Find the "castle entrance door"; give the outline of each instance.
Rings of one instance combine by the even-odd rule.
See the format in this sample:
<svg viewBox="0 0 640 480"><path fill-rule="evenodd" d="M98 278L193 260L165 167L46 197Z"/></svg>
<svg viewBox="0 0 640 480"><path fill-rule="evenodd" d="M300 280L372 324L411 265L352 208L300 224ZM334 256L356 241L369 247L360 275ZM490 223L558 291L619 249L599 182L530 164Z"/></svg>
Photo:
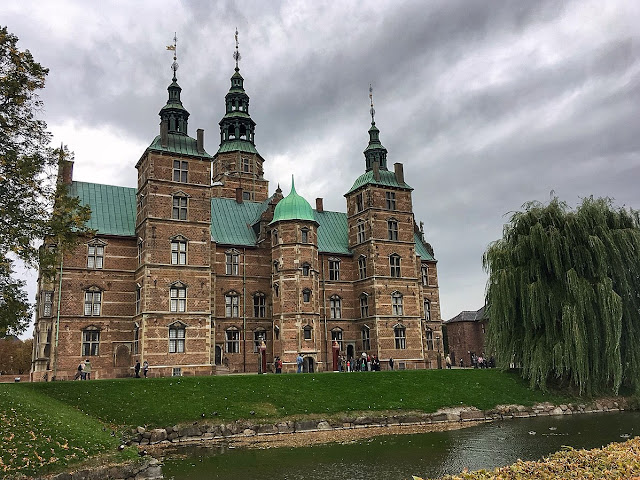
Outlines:
<svg viewBox="0 0 640 480"><path fill-rule="evenodd" d="M303 364L303 372L306 373L314 373L314 360L312 357L308 356L304 357Z"/></svg>
<svg viewBox="0 0 640 480"><path fill-rule="evenodd" d="M215 365L221 365L222 363L222 348L220 345L216 345L215 348Z"/></svg>
<svg viewBox="0 0 640 480"><path fill-rule="evenodd" d="M348 343L346 352L347 358L347 359L354 358L355 352L354 344L349 344Z"/></svg>

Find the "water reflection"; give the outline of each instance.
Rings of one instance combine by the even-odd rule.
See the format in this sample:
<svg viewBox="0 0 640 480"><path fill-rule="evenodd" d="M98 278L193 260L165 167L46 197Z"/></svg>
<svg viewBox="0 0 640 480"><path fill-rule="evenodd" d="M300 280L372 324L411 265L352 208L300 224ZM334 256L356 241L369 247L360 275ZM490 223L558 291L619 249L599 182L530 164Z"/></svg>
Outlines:
<svg viewBox="0 0 640 480"><path fill-rule="evenodd" d="M626 436L640 435L640 413L633 412L531 418L492 423L459 430L411 435L385 436L364 440L345 445L319 445L301 448L282 448L261 450L193 447L185 449L186 458L165 460L165 478L179 480L224 479L323 480L337 478L348 480L391 480L410 479L412 475L435 477L459 472L465 468L474 470L510 464L519 459L538 459L567 445L577 448L595 448L614 441L623 441Z"/></svg>

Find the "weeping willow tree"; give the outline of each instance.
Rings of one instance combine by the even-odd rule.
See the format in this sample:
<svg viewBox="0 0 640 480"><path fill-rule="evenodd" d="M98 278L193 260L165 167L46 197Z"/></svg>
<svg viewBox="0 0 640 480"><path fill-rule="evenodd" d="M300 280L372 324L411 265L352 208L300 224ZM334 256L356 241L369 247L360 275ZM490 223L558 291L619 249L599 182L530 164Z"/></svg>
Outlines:
<svg viewBox="0 0 640 480"><path fill-rule="evenodd" d="M636 392L640 392L640 218L637 211L613 206L611 199L586 198L574 211L555 197L546 205L536 202L523 205L523 211L515 213L504 227L503 238L489 245L483 257L483 265L489 276L486 293L487 310L489 318L488 345L495 354L499 366L506 367L512 363L522 366L522 374L532 385L545 389L549 380L556 379L576 385L581 394L612 392L617 394L622 384Z"/></svg>

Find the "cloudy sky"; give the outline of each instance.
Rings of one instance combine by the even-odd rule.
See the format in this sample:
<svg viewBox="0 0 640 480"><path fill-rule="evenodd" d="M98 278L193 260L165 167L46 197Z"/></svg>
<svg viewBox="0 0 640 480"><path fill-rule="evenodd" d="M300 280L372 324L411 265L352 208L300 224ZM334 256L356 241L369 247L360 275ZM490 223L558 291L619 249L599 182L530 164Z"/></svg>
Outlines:
<svg viewBox="0 0 640 480"><path fill-rule="evenodd" d="M135 163L158 132L158 110L166 103L172 55L165 48L178 33L178 76L184 105L190 112L189 133L205 128L205 148L212 154L217 150L218 126L233 69L234 30L240 31L241 69L257 126L256 145L263 158L272 193L279 182L287 194L294 173L298 192L312 202L317 196L325 198L325 209L345 211L344 193L363 170L370 121L368 87L373 83L376 119L390 164L402 162L413 193L414 210L439 261L440 293L443 320L483 305L486 277L480 261L487 244L499 237L510 213L529 200L548 201L551 191L573 206L586 195L613 197L617 204L640 208L640 32L640 3L629 0L532 1L472 0L411 1L242 1L116 1L84 2L4 0L0 3L0 20L50 72L42 97L46 105L42 115L58 144L64 141L75 154L74 180L136 186ZM27 274L33 299L35 274Z"/></svg>

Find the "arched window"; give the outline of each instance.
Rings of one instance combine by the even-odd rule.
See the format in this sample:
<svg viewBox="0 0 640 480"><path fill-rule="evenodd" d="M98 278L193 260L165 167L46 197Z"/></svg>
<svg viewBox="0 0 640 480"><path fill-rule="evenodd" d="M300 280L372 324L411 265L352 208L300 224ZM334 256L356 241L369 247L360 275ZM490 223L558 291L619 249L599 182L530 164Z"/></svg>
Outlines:
<svg viewBox="0 0 640 480"><path fill-rule="evenodd" d="M338 295L334 295L330 297L330 318L333 319L340 319L341 317L341 299Z"/></svg>
<svg viewBox="0 0 640 480"><path fill-rule="evenodd" d="M394 327L395 347L397 349L406 349L406 329L402 324L398 324Z"/></svg>
<svg viewBox="0 0 640 480"><path fill-rule="evenodd" d="M84 297L84 316L100 316L101 312L102 292L97 286L93 286L88 288L85 292Z"/></svg>
<svg viewBox="0 0 640 480"><path fill-rule="evenodd" d="M368 300L368 296L366 293L362 293L359 298L360 302L360 308L361 318L367 318L369 315Z"/></svg>
<svg viewBox="0 0 640 480"><path fill-rule="evenodd" d="M431 308L430 301L426 298L424 298L424 313L425 317L424 317L427 322L431 321Z"/></svg>
<svg viewBox="0 0 640 480"><path fill-rule="evenodd" d="M390 240L397 241L398 239L398 223L396 219L395 218L391 218L387 221L388 225L388 239Z"/></svg>
<svg viewBox="0 0 640 480"><path fill-rule="evenodd" d="M254 294L253 298L254 310L254 317L260 318L264 318L266 315L266 297L264 293L259 292Z"/></svg>
<svg viewBox="0 0 640 480"><path fill-rule="evenodd" d="M367 274L367 260L365 256L361 255L358 259L359 278L362 279L366 278Z"/></svg>
<svg viewBox="0 0 640 480"><path fill-rule="evenodd" d="M169 353L184 353L185 351L186 325L181 322L175 322L169 326Z"/></svg>
<svg viewBox="0 0 640 480"><path fill-rule="evenodd" d="M390 276L393 277L400 277L401 275L400 262L401 264L401 257L397 254L393 253L395 254L393 254L389 256L390 271Z"/></svg>
<svg viewBox="0 0 640 480"><path fill-rule="evenodd" d="M238 292L232 291L225 294L225 317L230 318L235 318L239 317L239 297Z"/></svg>
<svg viewBox="0 0 640 480"><path fill-rule="evenodd" d="M403 298L402 294L398 292L394 292L391 296L392 302L392 315L397 316L402 316L403 314Z"/></svg>

